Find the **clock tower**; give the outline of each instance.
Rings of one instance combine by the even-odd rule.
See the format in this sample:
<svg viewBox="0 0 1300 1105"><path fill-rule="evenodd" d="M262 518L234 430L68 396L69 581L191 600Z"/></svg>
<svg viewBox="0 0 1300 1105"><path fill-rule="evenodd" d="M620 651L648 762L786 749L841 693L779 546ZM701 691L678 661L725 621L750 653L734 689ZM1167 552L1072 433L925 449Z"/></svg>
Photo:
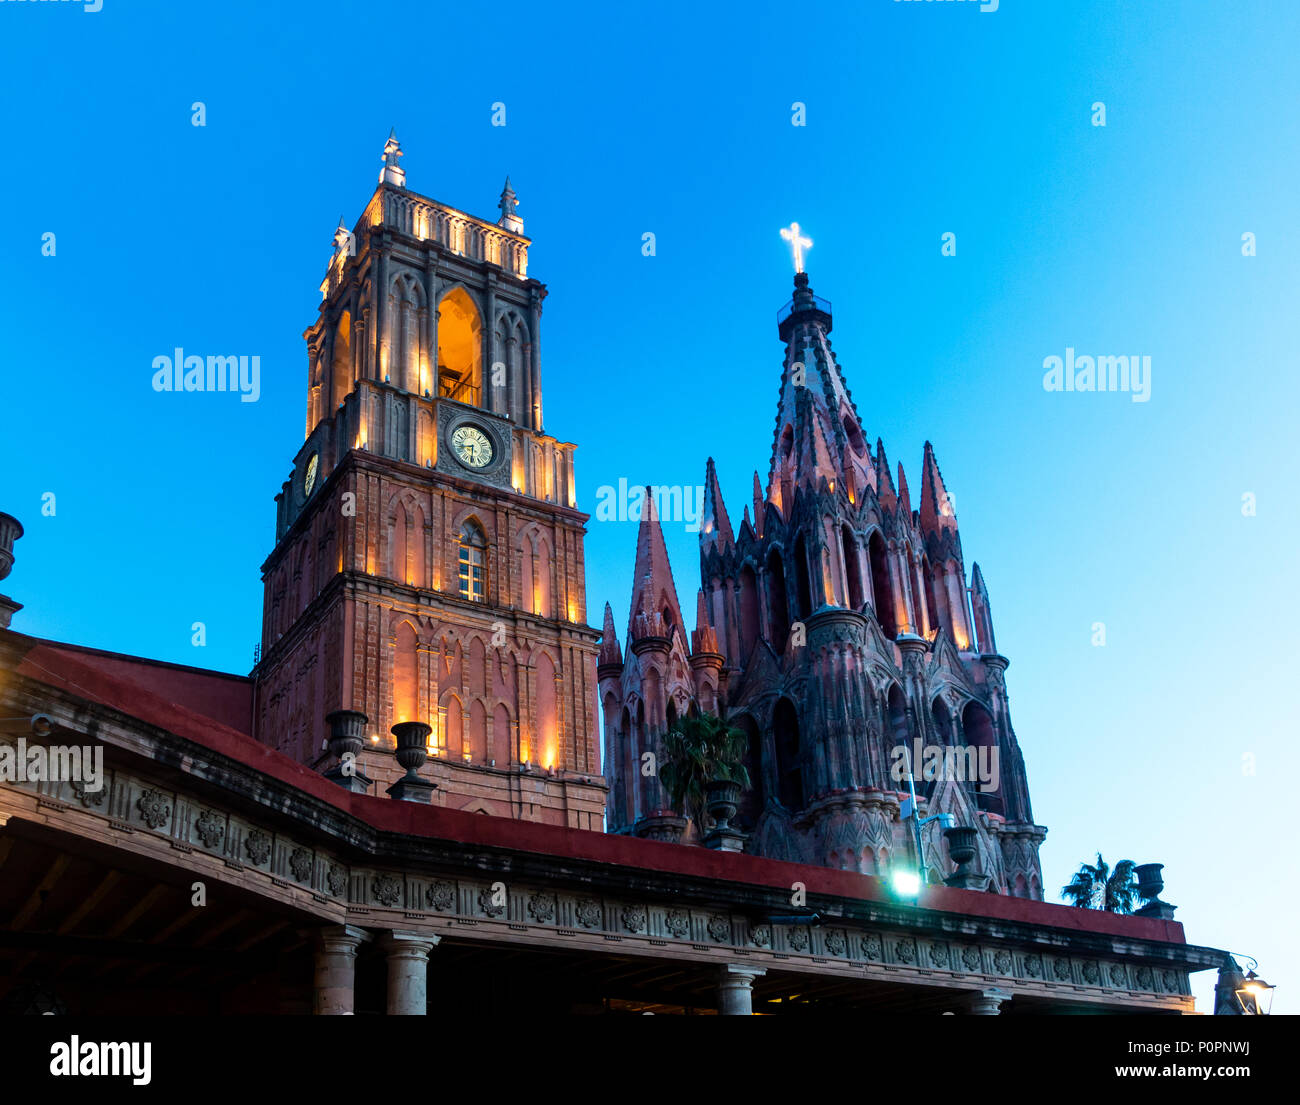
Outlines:
<svg viewBox="0 0 1300 1105"><path fill-rule="evenodd" d="M586 624L583 541L587 516L575 508L574 446L543 431L539 334L546 286L527 274L529 241L508 178L496 222L481 219L408 190L397 137L389 135L377 188L353 229L340 222L324 281L319 317L307 331L308 377L305 439L277 498L276 545L262 567L265 595L255 708L258 738L356 791L382 795L403 775L393 756L396 725L420 783L392 788L392 795L473 811L599 831L605 797L593 709L598 632ZM409 752L413 732L424 746L423 759Z"/></svg>

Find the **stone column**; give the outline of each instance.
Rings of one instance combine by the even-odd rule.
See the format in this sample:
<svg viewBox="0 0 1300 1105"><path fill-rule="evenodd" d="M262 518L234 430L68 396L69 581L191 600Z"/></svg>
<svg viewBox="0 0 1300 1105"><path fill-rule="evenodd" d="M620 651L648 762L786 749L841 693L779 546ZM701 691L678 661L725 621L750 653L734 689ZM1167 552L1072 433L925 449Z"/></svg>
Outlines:
<svg viewBox="0 0 1300 1105"><path fill-rule="evenodd" d="M529 395L530 409L528 417L528 427L538 431L542 430L542 400L540 376L540 331L541 297L535 287L530 300L531 362L529 369L530 382Z"/></svg>
<svg viewBox="0 0 1300 1105"><path fill-rule="evenodd" d="M314 1010L315 1015L350 1015L354 1013L355 963L358 946L372 937L362 928L346 924L315 929L312 935L315 941Z"/></svg>
<svg viewBox="0 0 1300 1105"><path fill-rule="evenodd" d="M718 989L718 1015L752 1015L752 986L754 979L765 975L766 969L735 964L728 964L720 969Z"/></svg>
<svg viewBox="0 0 1300 1105"><path fill-rule="evenodd" d="M396 931L391 931L381 939L380 946L386 954L388 967L387 1015L425 1015L427 1011L427 972L429 952L441 941L438 935Z"/></svg>
<svg viewBox="0 0 1300 1105"><path fill-rule="evenodd" d="M990 988L970 994L968 1013L974 1015L998 1015L1001 1011L1001 1005L1010 999L1011 995L997 988Z"/></svg>

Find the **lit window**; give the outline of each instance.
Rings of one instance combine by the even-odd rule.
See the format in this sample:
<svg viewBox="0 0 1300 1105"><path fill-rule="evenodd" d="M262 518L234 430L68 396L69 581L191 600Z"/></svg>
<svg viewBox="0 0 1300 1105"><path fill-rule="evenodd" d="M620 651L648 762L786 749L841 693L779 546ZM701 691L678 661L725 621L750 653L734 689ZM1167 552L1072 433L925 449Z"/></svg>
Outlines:
<svg viewBox="0 0 1300 1105"><path fill-rule="evenodd" d="M486 570L485 566L486 540L482 530L475 522L467 521L462 528L459 537L459 593L463 598L476 602L485 602L486 584Z"/></svg>

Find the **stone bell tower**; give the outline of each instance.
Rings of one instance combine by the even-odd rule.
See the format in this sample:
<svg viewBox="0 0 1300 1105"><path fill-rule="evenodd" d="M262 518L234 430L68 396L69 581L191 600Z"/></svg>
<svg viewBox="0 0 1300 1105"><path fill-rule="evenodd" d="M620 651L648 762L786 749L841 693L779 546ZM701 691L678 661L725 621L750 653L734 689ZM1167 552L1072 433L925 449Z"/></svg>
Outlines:
<svg viewBox="0 0 1300 1105"><path fill-rule="evenodd" d="M393 759L393 725L412 721L428 727L421 790L396 788L393 795L505 816L599 830L605 798L593 709L598 632L586 624L583 542L587 517L575 507L574 446L543 430L540 328L546 286L527 274L529 241L508 179L493 223L408 191L399 140L389 135L379 182L356 225L336 230L318 318L306 331L308 367L305 439L277 498L276 545L262 567L265 595L255 711L258 738L354 789L380 795L402 773ZM338 753L358 750L354 772L340 770Z"/></svg>

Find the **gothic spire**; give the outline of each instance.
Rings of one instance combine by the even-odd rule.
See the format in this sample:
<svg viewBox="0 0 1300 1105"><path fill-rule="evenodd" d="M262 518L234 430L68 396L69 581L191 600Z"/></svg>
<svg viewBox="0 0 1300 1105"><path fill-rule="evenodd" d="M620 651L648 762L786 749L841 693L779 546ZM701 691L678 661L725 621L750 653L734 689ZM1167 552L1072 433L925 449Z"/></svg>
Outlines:
<svg viewBox="0 0 1300 1105"><path fill-rule="evenodd" d="M617 664L622 663L622 656L616 632L611 604L606 602L604 612L604 621L601 644L598 659L598 665Z"/></svg>
<svg viewBox="0 0 1300 1105"><path fill-rule="evenodd" d="M786 501L797 487L818 489L823 479L830 484L843 477L852 487L865 482L870 459L855 408L828 338L832 325L829 303L813 294L806 271L796 274L794 296L778 316L778 334L787 345L768 485L768 497L785 511L792 505Z"/></svg>
<svg viewBox="0 0 1300 1105"><path fill-rule="evenodd" d="M713 458L709 457L706 464L706 480L700 522L700 541L702 547L718 547L725 549L734 544L734 536L720 487Z"/></svg>
<svg viewBox="0 0 1300 1105"><path fill-rule="evenodd" d="M910 501L910 495L903 466L900 460L898 467L898 502L906 518L911 519L912 507Z"/></svg>
<svg viewBox="0 0 1300 1105"><path fill-rule="evenodd" d="M972 610L978 649L982 655L995 654L997 650L992 624L990 603L987 589L978 562L973 565L970 591Z"/></svg>
<svg viewBox="0 0 1300 1105"><path fill-rule="evenodd" d="M523 220L517 215L517 196L512 188L510 179L507 175L498 205L502 215L497 224L515 233L523 233Z"/></svg>
<svg viewBox="0 0 1300 1105"><path fill-rule="evenodd" d="M691 636L691 654L696 655L708 653L716 654L720 652L716 633L709 621L705 594L704 589L699 589L697 599L696 627Z"/></svg>
<svg viewBox="0 0 1300 1105"><path fill-rule="evenodd" d="M630 643L648 637L671 637L674 627L682 627L681 613L652 489L647 486L639 527L628 635Z"/></svg>
<svg viewBox="0 0 1300 1105"><path fill-rule="evenodd" d="M877 480L877 492L880 503L887 510L891 509L897 505L897 496L882 439L878 438L877 442L875 467Z"/></svg>
<svg viewBox="0 0 1300 1105"><path fill-rule="evenodd" d="M399 160L404 154L395 133L395 128L392 128L384 147L383 155L384 167L381 171L379 178L380 183L392 184L398 187L405 188L406 177L404 170L399 167Z"/></svg>
<svg viewBox="0 0 1300 1105"><path fill-rule="evenodd" d="M924 457L922 479L922 495L920 511L920 522L923 532L927 533L948 530L956 532L957 522L952 504L943 481L931 443L926 440L924 448Z"/></svg>

